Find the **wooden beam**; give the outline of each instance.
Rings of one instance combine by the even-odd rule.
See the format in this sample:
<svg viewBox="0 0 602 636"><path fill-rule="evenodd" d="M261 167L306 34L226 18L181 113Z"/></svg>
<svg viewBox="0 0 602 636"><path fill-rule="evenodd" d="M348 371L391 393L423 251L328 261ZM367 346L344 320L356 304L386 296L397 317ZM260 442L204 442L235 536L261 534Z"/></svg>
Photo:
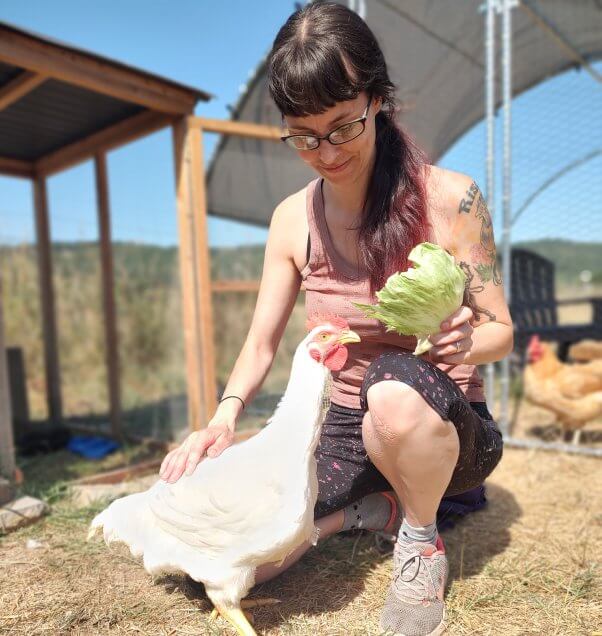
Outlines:
<svg viewBox="0 0 602 636"><path fill-rule="evenodd" d="M260 280L218 280L212 282L212 291L220 293L233 292L258 292L260 287Z"/></svg>
<svg viewBox="0 0 602 636"><path fill-rule="evenodd" d="M0 24L0 61L74 85L129 102L138 104L157 111L174 114L186 114L192 112L200 93L177 86L170 82L164 82L147 74L133 70L117 63L111 63L92 55L41 40Z"/></svg>
<svg viewBox="0 0 602 636"><path fill-rule="evenodd" d="M5 174L11 176L30 178L34 177L34 164L29 162L5 157L0 157L0 174Z"/></svg>
<svg viewBox="0 0 602 636"><path fill-rule="evenodd" d="M174 122L172 117L150 111L145 111L131 117L49 154L35 162L34 167L37 174L47 176L65 169L88 159L99 152L105 152L144 136L162 128Z"/></svg>
<svg viewBox="0 0 602 636"><path fill-rule="evenodd" d="M217 407L217 386L215 374L215 362L212 295L211 290L211 280L210 257L207 224L207 208L202 131L198 129L190 129L190 169L189 176L191 187L191 199L194 222L194 241L200 310L200 319L202 354L202 374L204 398L205 420L205 426L213 416Z"/></svg>
<svg viewBox="0 0 602 636"><path fill-rule="evenodd" d="M196 129L201 129L205 132L209 132L247 137L258 139L270 140L281 142L280 138L283 134L282 130L278 127L252 123L227 120L213 119L189 116L189 127Z"/></svg>
<svg viewBox="0 0 602 636"><path fill-rule="evenodd" d="M103 472L69 481L68 485L116 484L147 473L157 472L157 480L159 479L158 472L164 458L158 458L156 459L146 460L132 465ZM234 432L233 444L240 443L249 439L260 432L261 428L256 428L252 429L245 429ZM163 442L164 447L163 451L167 453L171 450L168 443ZM139 443L139 438L127 435L127 439ZM180 445L175 443L174 448ZM208 459L204 457L200 461ZM159 442L155 441L158 447Z"/></svg>
<svg viewBox="0 0 602 636"><path fill-rule="evenodd" d="M258 293L259 291L261 281L257 280L224 280L217 280L212 282L212 291L216 293L226 293L249 292L253 292ZM300 288L301 291L307 291L304 284L302 281Z"/></svg>
<svg viewBox="0 0 602 636"><path fill-rule="evenodd" d="M53 282L51 250L46 181L43 177L36 177L33 182L36 232L38 259L38 270L44 345L46 388L49 420L59 422L62 418L62 405L55 305Z"/></svg>
<svg viewBox="0 0 602 636"><path fill-rule="evenodd" d="M175 176L179 239L179 254L181 285L181 295L186 371L188 415L188 423L190 428L197 429L203 402L200 363L200 349L198 341L198 330L195 316L196 296L193 275L193 264L190 233L193 225L189 194L189 185L187 173L189 169L189 163L186 158L187 134L186 120L182 120L173 126L173 141Z"/></svg>
<svg viewBox="0 0 602 636"><path fill-rule="evenodd" d="M16 467L13 428L13 424L10 389L9 385L6 349L4 335L4 331L3 308L2 303L3 300L1 278L0 281L0 477L4 476L11 482L14 480Z"/></svg>
<svg viewBox="0 0 602 636"><path fill-rule="evenodd" d="M137 476L157 471L157 480L159 479L158 470L162 464L163 458L157 458L155 459L147 460L127 466L69 481L69 485L115 484L131 479Z"/></svg>
<svg viewBox="0 0 602 636"><path fill-rule="evenodd" d="M100 245L102 288L105 340L105 348L111 429L112 434L115 439L121 438L121 426L122 422L120 386L120 377L118 343L118 335L114 291L114 276L111 239L110 206L106 154L101 152L95 156L95 172Z"/></svg>
<svg viewBox="0 0 602 636"><path fill-rule="evenodd" d="M182 288L183 313L187 371L188 411L189 427L194 430L205 427L214 414L217 406L213 333L213 320L207 234L206 201L200 128L189 128L187 118L181 118L174 126L174 148L177 202L179 223L179 247Z"/></svg>
<svg viewBox="0 0 602 636"><path fill-rule="evenodd" d="M2 111L25 95L33 90L47 79L47 76L29 71L24 71L6 84L0 87L0 111Z"/></svg>

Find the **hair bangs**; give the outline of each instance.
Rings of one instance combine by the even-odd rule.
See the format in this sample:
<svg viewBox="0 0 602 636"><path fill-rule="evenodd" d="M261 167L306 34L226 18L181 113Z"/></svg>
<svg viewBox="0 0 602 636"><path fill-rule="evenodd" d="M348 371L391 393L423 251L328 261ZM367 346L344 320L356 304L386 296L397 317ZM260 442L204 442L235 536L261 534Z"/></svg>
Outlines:
<svg viewBox="0 0 602 636"><path fill-rule="evenodd" d="M274 41L268 63L268 88L272 98L283 116L301 117L321 114L339 102L355 99L363 91L382 99L382 107L375 117L376 147L374 164L365 197L358 236L359 247L369 278L371 296L382 287L391 273L407 269L409 251L418 243L429 240L430 224L427 212L427 193L428 155L396 121L398 109L395 86L390 79L383 53L373 32L356 12L338 2L324 2L316 0L293 13L279 31Z"/></svg>
<svg viewBox="0 0 602 636"><path fill-rule="evenodd" d="M283 116L304 117L302 116L321 114L339 102L355 99L360 91L354 81L350 76L339 52L320 45L317 50L295 42L292 47L283 47L271 61L270 84L270 91L276 105Z"/></svg>

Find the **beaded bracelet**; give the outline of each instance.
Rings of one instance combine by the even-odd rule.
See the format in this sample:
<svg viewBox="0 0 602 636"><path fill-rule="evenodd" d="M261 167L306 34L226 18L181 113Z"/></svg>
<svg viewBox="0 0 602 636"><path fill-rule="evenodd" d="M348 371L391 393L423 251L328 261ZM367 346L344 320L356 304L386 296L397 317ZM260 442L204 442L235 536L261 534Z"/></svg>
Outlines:
<svg viewBox="0 0 602 636"><path fill-rule="evenodd" d="M243 411L245 407L245 404L243 400L239 397L234 395L232 395L224 397L218 401L221 403L224 400L228 398L233 397L239 399L242 403L243 407Z"/></svg>

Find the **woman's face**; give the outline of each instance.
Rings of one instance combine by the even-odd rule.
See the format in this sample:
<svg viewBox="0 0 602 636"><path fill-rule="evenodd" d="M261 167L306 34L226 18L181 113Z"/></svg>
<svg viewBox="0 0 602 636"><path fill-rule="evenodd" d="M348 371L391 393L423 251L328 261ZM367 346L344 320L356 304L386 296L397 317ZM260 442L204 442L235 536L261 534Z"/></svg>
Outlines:
<svg viewBox="0 0 602 636"><path fill-rule="evenodd" d="M343 182L354 179L359 172L363 172L370 164L375 147L375 117L382 104L381 98L376 97L371 100L365 123L365 130L357 137L343 144L333 145L324 139L320 140L320 146L313 150L296 150L301 159L326 179L335 182ZM325 136L339 126L362 117L368 104L368 93L362 92L354 99L337 103L322 114L301 117L285 116L285 124L289 134L313 134L319 136Z"/></svg>

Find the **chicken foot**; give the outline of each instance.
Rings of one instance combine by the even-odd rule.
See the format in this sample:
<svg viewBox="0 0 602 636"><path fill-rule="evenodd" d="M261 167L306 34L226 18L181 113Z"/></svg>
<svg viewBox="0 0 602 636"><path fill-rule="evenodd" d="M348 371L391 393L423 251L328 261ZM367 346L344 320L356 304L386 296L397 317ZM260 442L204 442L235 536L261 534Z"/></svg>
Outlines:
<svg viewBox="0 0 602 636"><path fill-rule="evenodd" d="M233 625L237 632L241 636L257 636L256 632L248 621L246 616L240 608L230 608L215 606L210 617L213 621L216 619L218 614L220 614Z"/></svg>
<svg viewBox="0 0 602 636"><path fill-rule="evenodd" d="M220 607L216 605L212 611L210 617L211 620L215 620L219 614L220 614L233 625L240 636L257 636L256 632L248 620L245 612L238 608L232 608ZM241 607L248 608L265 605L269 605L279 603L280 599L269 598L245 599L240 602Z"/></svg>

